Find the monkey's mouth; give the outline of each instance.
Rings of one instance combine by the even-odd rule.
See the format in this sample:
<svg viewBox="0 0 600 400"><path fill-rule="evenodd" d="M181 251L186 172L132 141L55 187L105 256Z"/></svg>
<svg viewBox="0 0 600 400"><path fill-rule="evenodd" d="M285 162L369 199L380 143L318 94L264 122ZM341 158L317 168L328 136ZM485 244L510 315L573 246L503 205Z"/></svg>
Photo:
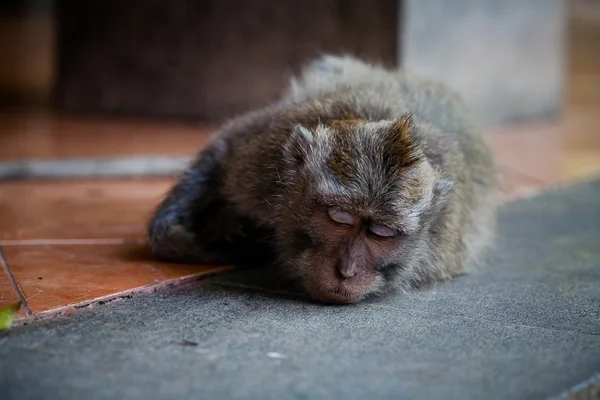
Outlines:
<svg viewBox="0 0 600 400"><path fill-rule="evenodd" d="M348 304L357 303L361 301L363 297L361 292L347 290L340 284L336 286L331 288L325 287L321 287L316 290L309 290L310 294L314 299L323 303L330 304Z"/></svg>
<svg viewBox="0 0 600 400"><path fill-rule="evenodd" d="M307 293L312 299L322 303L331 304L351 304L360 302L370 296L378 287L377 276L373 274L366 273L360 274L348 279L341 279L336 273L334 268L320 268L309 274L302 279L302 285Z"/></svg>

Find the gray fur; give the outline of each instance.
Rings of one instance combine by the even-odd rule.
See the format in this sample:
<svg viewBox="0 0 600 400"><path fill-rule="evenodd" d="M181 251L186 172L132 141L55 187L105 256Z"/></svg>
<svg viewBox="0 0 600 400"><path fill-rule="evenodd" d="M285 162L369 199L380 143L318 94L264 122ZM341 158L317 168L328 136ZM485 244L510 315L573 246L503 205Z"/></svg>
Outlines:
<svg viewBox="0 0 600 400"><path fill-rule="evenodd" d="M409 289L432 281L449 279L475 264L490 241L494 230L498 180L493 158L459 96L439 83L425 81L400 71L390 70L349 57L325 56L306 66L302 73L291 81L289 90L280 102L230 121L221 128L212 145L205 149L160 206L151 222L149 232L150 243L157 256L177 261L237 263L232 254L239 254L244 261L250 258L239 249L264 249L262 260L272 259L282 273L297 278L302 285L321 273L320 266L329 262L328 235L319 228L315 212L321 204L343 207L360 215L372 215L407 234L394 251L386 251L379 265L373 266L372 283L361 299L394 288ZM299 246L295 241L300 231L308 243ZM209 205L213 208L208 219L201 209ZM381 272L384 264L394 266L385 273ZM187 231L182 241L181 226ZM207 240L216 245L208 250ZM213 249L227 249L222 255ZM174 234L170 233L173 225L178 226Z"/></svg>

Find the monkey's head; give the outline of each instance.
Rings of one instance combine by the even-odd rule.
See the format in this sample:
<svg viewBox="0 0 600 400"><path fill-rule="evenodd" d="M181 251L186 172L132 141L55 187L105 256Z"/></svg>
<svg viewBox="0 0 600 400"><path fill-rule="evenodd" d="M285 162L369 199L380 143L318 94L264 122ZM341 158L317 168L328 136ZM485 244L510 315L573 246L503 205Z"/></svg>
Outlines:
<svg viewBox="0 0 600 400"><path fill-rule="evenodd" d="M415 134L417 128L409 115L394 121L369 122L361 120L342 120L315 126L297 126L285 146L286 169L282 173L286 188L281 200L280 218L286 222L277 227L281 256L290 273L297 277L312 298L329 303L350 303L357 302L395 286L410 286L424 277L422 260L429 256L431 236L430 232L449 192L453 185L434 169L423 154L423 145Z"/></svg>

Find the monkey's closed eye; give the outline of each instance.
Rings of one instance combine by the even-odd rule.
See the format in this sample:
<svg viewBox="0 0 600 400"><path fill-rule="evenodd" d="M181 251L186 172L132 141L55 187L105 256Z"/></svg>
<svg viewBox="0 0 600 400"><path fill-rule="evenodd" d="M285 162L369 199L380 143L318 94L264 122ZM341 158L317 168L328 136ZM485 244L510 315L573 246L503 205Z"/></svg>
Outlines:
<svg viewBox="0 0 600 400"><path fill-rule="evenodd" d="M391 237L400 235L399 231L383 225L377 224L371 224L369 227L370 232L378 236L383 237Z"/></svg>
<svg viewBox="0 0 600 400"><path fill-rule="evenodd" d="M352 225L356 224L358 218L349 213L335 208L329 208L327 212L329 217L334 221L341 224L348 225Z"/></svg>

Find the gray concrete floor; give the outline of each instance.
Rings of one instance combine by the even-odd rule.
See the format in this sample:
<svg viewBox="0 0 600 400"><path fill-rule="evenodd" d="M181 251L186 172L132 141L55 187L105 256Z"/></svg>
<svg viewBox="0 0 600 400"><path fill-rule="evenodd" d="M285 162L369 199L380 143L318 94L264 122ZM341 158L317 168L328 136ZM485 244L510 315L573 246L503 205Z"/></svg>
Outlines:
<svg viewBox="0 0 600 400"><path fill-rule="evenodd" d="M591 385L590 379L600 373L600 181L592 181L507 204L501 211L499 241L484 267L454 281L409 294L396 294L357 305L336 307L313 304L292 296L282 296L241 286L263 286L241 274L209 279L194 287L123 300L73 314L0 333L0 399L160 399L164 398L219 399L423 398L428 399L549 399Z"/></svg>

